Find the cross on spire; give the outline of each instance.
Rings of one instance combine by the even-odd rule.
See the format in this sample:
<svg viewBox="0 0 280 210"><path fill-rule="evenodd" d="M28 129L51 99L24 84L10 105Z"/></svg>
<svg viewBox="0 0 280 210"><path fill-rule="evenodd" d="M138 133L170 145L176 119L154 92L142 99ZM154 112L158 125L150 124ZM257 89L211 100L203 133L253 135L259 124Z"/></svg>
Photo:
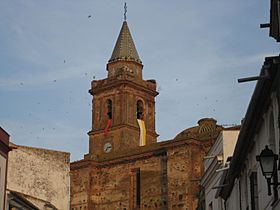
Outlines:
<svg viewBox="0 0 280 210"><path fill-rule="evenodd" d="M127 19L126 12L127 14L127 5L125 1L124 6L124 21L128 20Z"/></svg>

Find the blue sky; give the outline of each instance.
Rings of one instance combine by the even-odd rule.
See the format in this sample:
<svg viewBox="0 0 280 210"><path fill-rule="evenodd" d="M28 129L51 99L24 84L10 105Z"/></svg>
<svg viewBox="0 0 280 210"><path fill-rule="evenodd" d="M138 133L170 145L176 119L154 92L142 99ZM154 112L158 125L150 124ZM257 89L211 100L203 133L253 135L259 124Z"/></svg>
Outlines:
<svg viewBox="0 0 280 210"><path fill-rule="evenodd" d="M81 159L88 150L88 133L91 125L91 96L87 93L92 79L102 79L107 76L106 64L110 57L123 21L123 1L115 0L78 1L74 0L50 0L46 1L30 0L15 0L13 1L0 1L0 96L1 100L0 119L0 126L9 132L13 143L71 152L71 160ZM238 84L236 79L258 75L265 56L275 55L279 54L279 46L268 34L268 29L259 29L259 24L269 22L269 1L258 0L234 1L215 0L211 1L181 0L176 1L150 0L128 1L128 23L140 57L144 65L144 79L157 79L159 95L156 99L156 127L159 134L159 141L173 138L178 133L188 127L194 126L200 118L213 117L221 124L239 124L244 115L254 87L255 82Z"/></svg>

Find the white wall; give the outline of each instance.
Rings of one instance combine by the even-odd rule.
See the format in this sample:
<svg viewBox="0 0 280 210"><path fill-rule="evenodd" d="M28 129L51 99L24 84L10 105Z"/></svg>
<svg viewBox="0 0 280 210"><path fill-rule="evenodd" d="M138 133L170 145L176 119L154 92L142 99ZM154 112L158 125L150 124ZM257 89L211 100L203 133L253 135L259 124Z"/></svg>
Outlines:
<svg viewBox="0 0 280 210"><path fill-rule="evenodd" d="M22 193L35 199L28 200L36 205L40 205L40 200L47 201L56 206L60 210L68 210L69 208L70 172L70 154L63 152L22 146L18 146L17 148L9 152L8 168L7 189ZM36 204L36 198L38 202Z"/></svg>
<svg viewBox="0 0 280 210"><path fill-rule="evenodd" d="M225 164L227 160L227 158L232 156L234 151L237 140L239 134L239 130L224 130L226 131L222 131L223 139L223 163Z"/></svg>
<svg viewBox="0 0 280 210"><path fill-rule="evenodd" d="M250 188L250 180L249 178L252 172L257 172L258 198L258 204L259 210L280 210L280 199L272 207L271 205L273 201L273 196L268 196L268 191L267 184L266 180L262 174L261 169L259 164L256 160L256 156L259 155L267 144L271 150L272 148L279 156L279 127L277 119L278 119L278 107L276 98L272 93L271 101L270 105L263 116L262 123L254 137L254 144L247 155L246 159L244 161L244 165L240 175L235 181L234 187L229 197L226 202L227 210L232 210L241 209L236 207L236 204L241 205L242 209L246 209L247 208L252 209L251 205ZM271 136L275 137L272 142ZM271 122L273 122L273 130L272 128ZM280 198L280 190L278 190L279 196ZM237 195L241 195L239 199ZM274 134L272 135L272 131ZM272 192L273 195L273 189Z"/></svg>
<svg viewBox="0 0 280 210"><path fill-rule="evenodd" d="M232 156L237 139L239 130L223 130L220 134L211 148L207 154L207 156L213 158L205 159L204 162L205 172L202 178L201 184L205 190L205 204L206 210L224 210L224 206L223 201L220 197L216 198L217 189L212 189L212 188L220 185L220 179L222 175L223 171L217 173L216 170L226 167L225 164L228 157ZM218 159L217 156L222 156L223 158L222 160Z"/></svg>
<svg viewBox="0 0 280 210"><path fill-rule="evenodd" d="M2 209L4 205L5 191L6 175L6 158L1 155L0 156L0 206Z"/></svg>
<svg viewBox="0 0 280 210"><path fill-rule="evenodd" d="M235 180L234 186L231 192L231 194L229 198L227 199L226 204L226 210L236 210L240 209L240 198L239 194L240 196L239 187L239 180Z"/></svg>

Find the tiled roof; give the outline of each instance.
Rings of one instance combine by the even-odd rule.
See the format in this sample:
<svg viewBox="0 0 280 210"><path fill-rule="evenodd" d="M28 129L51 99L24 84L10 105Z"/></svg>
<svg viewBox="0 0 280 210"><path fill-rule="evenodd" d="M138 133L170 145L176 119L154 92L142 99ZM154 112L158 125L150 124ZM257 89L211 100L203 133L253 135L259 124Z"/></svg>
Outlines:
<svg viewBox="0 0 280 210"><path fill-rule="evenodd" d="M120 32L116 43L111 57L109 61L108 60L109 63L112 62L119 60L132 61L138 62L138 63L142 64L142 62L139 57L138 53L134 44L128 25L126 21L124 21Z"/></svg>

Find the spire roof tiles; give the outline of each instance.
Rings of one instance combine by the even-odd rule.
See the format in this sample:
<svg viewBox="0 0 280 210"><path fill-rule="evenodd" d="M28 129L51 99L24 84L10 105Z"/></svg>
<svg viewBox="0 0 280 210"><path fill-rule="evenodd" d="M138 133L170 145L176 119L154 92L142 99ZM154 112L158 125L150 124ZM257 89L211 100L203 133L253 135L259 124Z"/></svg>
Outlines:
<svg viewBox="0 0 280 210"><path fill-rule="evenodd" d="M110 63L119 60L123 60L134 61L139 63L142 64L142 62L139 57L138 53L134 44L128 25L126 21L124 21L120 32L116 43L111 57L109 61L108 62Z"/></svg>

